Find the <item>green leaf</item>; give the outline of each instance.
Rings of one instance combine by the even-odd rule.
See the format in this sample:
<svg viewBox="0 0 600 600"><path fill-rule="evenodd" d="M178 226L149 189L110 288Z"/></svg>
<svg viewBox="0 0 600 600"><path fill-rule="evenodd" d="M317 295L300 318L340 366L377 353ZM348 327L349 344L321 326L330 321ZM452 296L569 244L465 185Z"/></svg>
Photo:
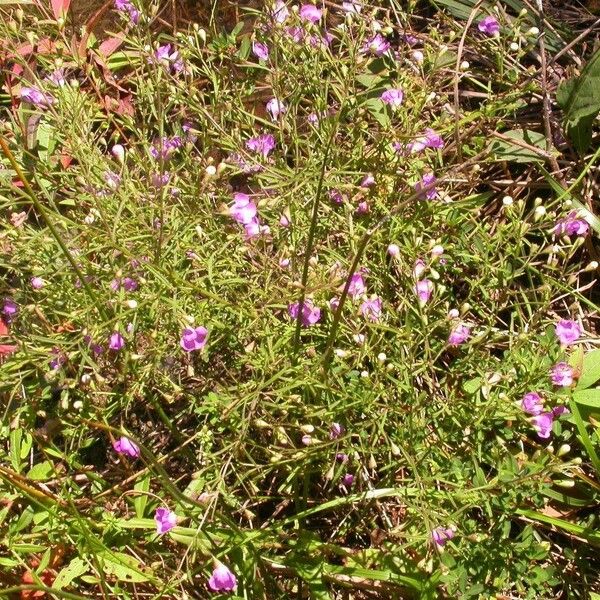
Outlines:
<svg viewBox="0 0 600 600"><path fill-rule="evenodd" d="M144 492L148 492L150 488L150 475L146 474L134 487L134 489L142 493L138 495L134 498L134 504L136 515L139 519L143 519L145 510L148 500L148 495Z"/></svg>
<svg viewBox="0 0 600 600"><path fill-rule="evenodd" d="M391 121L385 105L380 98L369 98L362 104L370 113L380 124L383 127L387 127L390 125Z"/></svg>
<svg viewBox="0 0 600 600"><path fill-rule="evenodd" d="M583 420L579 408L578 404L574 399L570 403L572 418L578 430L579 438L596 470L596 474L600 475L600 459L595 450L593 443L588 434L586 429L586 425Z"/></svg>
<svg viewBox="0 0 600 600"><path fill-rule="evenodd" d="M600 389L585 389L583 390L575 391L573 395L573 400L579 404L585 405L587 407L598 409L600 410Z"/></svg>
<svg viewBox="0 0 600 600"><path fill-rule="evenodd" d="M53 584L53 588L59 590L70 585L73 580L86 573L89 569L86 561L79 557L76 557L66 566L59 572Z"/></svg>
<svg viewBox="0 0 600 600"><path fill-rule="evenodd" d="M480 389L482 385L482 377L477 377L468 381L463 384L463 389L467 394L472 395Z"/></svg>
<svg viewBox="0 0 600 600"><path fill-rule="evenodd" d="M517 144L513 144L505 140L494 140L491 145L491 151L495 153L498 160L520 163L543 162L545 159L535 152ZM504 133L505 136L525 143L531 146L538 147L545 152L546 148L546 140L544 134L530 130L522 130L512 130Z"/></svg>
<svg viewBox="0 0 600 600"><path fill-rule="evenodd" d="M28 478L35 481L44 481L52 478L54 471L54 466L52 462L48 461L44 461L33 466L27 474Z"/></svg>
<svg viewBox="0 0 600 600"><path fill-rule="evenodd" d="M589 387L600 379L600 349L596 349L586 354L583 359L582 372L577 384L576 390L583 390Z"/></svg>
<svg viewBox="0 0 600 600"><path fill-rule="evenodd" d="M145 582L151 579L151 574L145 574L138 561L133 557L124 553L118 552L105 552L97 555L102 561L105 573L113 575L120 581L133 582Z"/></svg>

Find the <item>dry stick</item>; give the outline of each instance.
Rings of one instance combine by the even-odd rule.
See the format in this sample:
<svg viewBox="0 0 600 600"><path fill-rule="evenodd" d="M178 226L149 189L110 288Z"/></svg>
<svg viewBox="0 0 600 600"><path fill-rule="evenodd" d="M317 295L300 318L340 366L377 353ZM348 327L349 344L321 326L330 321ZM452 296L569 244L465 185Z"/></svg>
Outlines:
<svg viewBox="0 0 600 600"><path fill-rule="evenodd" d="M478 10L483 2L483 0L479 0L477 2L471 11L460 40L457 51L457 58L455 67L454 82L454 105L455 129L454 134L458 159L459 161L462 160L462 152L460 134L460 113L459 90L460 65L464 48L466 37L469 29L473 21Z"/></svg>
<svg viewBox="0 0 600 600"><path fill-rule="evenodd" d="M366 231L360 241L338 304L327 340L326 347L321 364L323 375L327 374L331 360L333 346L335 339L345 301L347 297L352 278L358 267L360 261L368 243L375 233L405 206L399 204L371 228ZM413 193L407 198L406 202L412 202L428 191L432 189L438 184L447 180L458 172L462 171L474 164L486 155L487 151L483 151L449 172L432 183Z"/></svg>
<svg viewBox="0 0 600 600"><path fill-rule="evenodd" d="M38 199L36 195L10 149L4 137L0 135L0 146L4 154L8 159L23 185L28 196L32 204L44 221L73 269L86 292L90 297L95 305L101 317L107 321L107 316L96 295L88 284L84 275L63 240L60 234L46 212L45 208Z"/></svg>

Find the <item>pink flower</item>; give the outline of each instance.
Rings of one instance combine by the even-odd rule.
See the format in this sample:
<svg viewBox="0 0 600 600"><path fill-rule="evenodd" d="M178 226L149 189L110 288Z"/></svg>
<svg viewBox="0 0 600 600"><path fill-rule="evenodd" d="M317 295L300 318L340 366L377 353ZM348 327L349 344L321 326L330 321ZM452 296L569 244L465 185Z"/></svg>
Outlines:
<svg viewBox="0 0 600 600"><path fill-rule="evenodd" d="M344 432L345 431L343 426L338 423L333 422L335 423L332 423L329 429L329 436L331 440L339 438Z"/></svg>
<svg viewBox="0 0 600 600"><path fill-rule="evenodd" d="M262 154L265 159L275 147L276 144L274 136L270 134L264 134L249 139L246 143L246 147L250 150L254 152Z"/></svg>
<svg viewBox="0 0 600 600"><path fill-rule="evenodd" d="M376 322L380 320L382 309L382 301L378 296L373 296L372 298L364 300L359 309L364 318L373 322Z"/></svg>
<svg viewBox="0 0 600 600"><path fill-rule="evenodd" d="M35 276L31 278L30 283L33 289L38 290L44 287L46 285L45 284L44 280L40 277Z"/></svg>
<svg viewBox="0 0 600 600"><path fill-rule="evenodd" d="M280 115L284 115L287 110L287 107L283 102L276 98L272 98L267 102L266 107L267 112L270 114L273 121L277 121Z"/></svg>
<svg viewBox="0 0 600 600"><path fill-rule="evenodd" d="M423 304L427 303L430 298L433 291L433 283L429 279L425 279L417 282L415 287L415 291L421 303Z"/></svg>
<svg viewBox="0 0 600 600"><path fill-rule="evenodd" d="M368 52L372 54L377 56L381 56L387 52L390 49L391 45L380 33L377 33L369 39L363 47L363 52Z"/></svg>
<svg viewBox="0 0 600 600"><path fill-rule="evenodd" d="M348 289L348 293L352 298L356 298L362 296L366 293L366 285L365 285L362 273L360 271L353 274L350 280L350 284Z"/></svg>
<svg viewBox="0 0 600 600"><path fill-rule="evenodd" d="M448 541L454 537L455 533L453 528L447 527L438 527L433 530L431 534L433 542L439 547L443 547Z"/></svg>
<svg viewBox="0 0 600 600"><path fill-rule="evenodd" d="M300 318L301 324L305 327L311 326L315 324L320 320L321 314L320 308L314 306L310 299L305 299L302 308L302 312ZM299 302L295 302L288 306L288 313L293 320L297 319L299 312Z"/></svg>
<svg viewBox="0 0 600 600"><path fill-rule="evenodd" d="M205 346L207 341L208 331L205 327L201 326L196 328L186 328L183 330L180 342L181 347L187 352L190 352L198 350L202 350Z"/></svg>
<svg viewBox="0 0 600 600"><path fill-rule="evenodd" d="M117 351L121 350L125 345L125 341L123 337L122 337L120 333L116 331L111 334L109 341L108 347L112 350Z"/></svg>
<svg viewBox="0 0 600 600"><path fill-rule="evenodd" d="M348 473L343 476L342 480L342 484L347 488L351 487L353 485L355 477L352 474Z"/></svg>
<svg viewBox="0 0 600 600"><path fill-rule="evenodd" d="M126 454L132 458L136 458L140 456L140 450L138 446L133 441L126 437L122 436L120 439L113 442L113 449L119 454Z"/></svg>
<svg viewBox="0 0 600 600"><path fill-rule="evenodd" d="M267 60L269 56L269 50L268 46L264 43L256 41L254 41L252 47L253 52L256 57L262 60Z"/></svg>
<svg viewBox="0 0 600 600"><path fill-rule="evenodd" d="M394 244L390 244L387 249L387 254L393 258L397 258L400 254L400 249L398 245Z"/></svg>
<svg viewBox="0 0 600 600"><path fill-rule="evenodd" d="M479 31L489 36L494 36L498 35L500 31L500 27L498 22L496 18L492 16L487 16L480 21L479 20L478 27Z"/></svg>
<svg viewBox="0 0 600 600"><path fill-rule="evenodd" d="M375 185L376 181L375 178L372 173L367 173L360 183L360 187L363 188L367 189Z"/></svg>
<svg viewBox="0 0 600 600"><path fill-rule="evenodd" d="M280 217L279 222L280 226L284 228L286 228L290 226L290 221L289 217L285 214L282 214Z"/></svg>
<svg viewBox="0 0 600 600"><path fill-rule="evenodd" d="M321 19L322 15L322 11L312 4L306 4L301 6L299 14L301 19L313 23L317 23Z"/></svg>
<svg viewBox="0 0 600 600"><path fill-rule="evenodd" d="M351 1L346 1L342 2L342 10L349 14L360 14L362 9L361 3L356 0Z"/></svg>
<svg viewBox="0 0 600 600"><path fill-rule="evenodd" d="M403 101L403 90L397 88L393 88L383 92L381 95L381 100L386 104L390 106L394 109L400 107Z"/></svg>
<svg viewBox="0 0 600 600"><path fill-rule="evenodd" d="M21 100L33 104L36 108L45 109L55 103L55 98L48 94L34 87L21 87L20 94Z"/></svg>
<svg viewBox="0 0 600 600"><path fill-rule="evenodd" d="M355 211L357 215L361 215L366 214L369 212L369 206L367 201L365 200L364 200L360 202L359 203Z"/></svg>
<svg viewBox="0 0 600 600"><path fill-rule="evenodd" d="M163 507L160 507L156 509L154 520L155 520L157 531L158 534L163 534L169 531L175 527L177 523L177 518L176 514L167 508Z"/></svg>
<svg viewBox="0 0 600 600"><path fill-rule="evenodd" d="M332 189L328 192L330 200L335 204L342 204L344 200L344 198L342 194L339 190L335 189Z"/></svg>
<svg viewBox="0 0 600 600"><path fill-rule="evenodd" d="M543 411L543 401L541 397L535 392L529 392L523 396L521 403L521 408L526 412L533 415L540 415Z"/></svg>
<svg viewBox="0 0 600 600"><path fill-rule="evenodd" d="M557 221L554 230L555 235L562 235L575 236L573 235L585 236L589 231L589 225L585 220L578 218L578 214L577 210L573 210L564 218Z"/></svg>
<svg viewBox="0 0 600 600"><path fill-rule="evenodd" d="M452 329L448 339L448 344L451 346L457 346L465 342L469 338L470 334L470 326L460 323L458 324Z"/></svg>
<svg viewBox="0 0 600 600"><path fill-rule="evenodd" d="M280 24L284 22L288 18L289 14L289 10L288 10L284 0L276 0L273 6L271 13L275 22Z"/></svg>
<svg viewBox="0 0 600 600"><path fill-rule="evenodd" d="M247 194L239 193L234 193L234 202L229 209L229 213L232 218L239 223L244 225L252 223L257 214L257 206L252 202Z"/></svg>
<svg viewBox="0 0 600 600"><path fill-rule="evenodd" d="M549 438L552 431L553 420L554 416L552 412L547 412L534 416L532 419L532 423L540 438L546 439Z"/></svg>
<svg viewBox="0 0 600 600"><path fill-rule="evenodd" d="M425 173L422 178L421 181L417 182L414 187L417 192L419 192L419 198L424 199L432 200L436 198L438 194L436 188L429 186L434 186L436 179L435 175L432 173Z"/></svg>
<svg viewBox="0 0 600 600"><path fill-rule="evenodd" d="M218 563L208 581L209 588L214 592L229 592L234 590L237 585L237 580L234 574L226 566L221 563Z"/></svg>
<svg viewBox="0 0 600 600"><path fill-rule="evenodd" d="M574 371L572 367L565 362L560 362L553 366L550 372L551 381L555 386L564 387L568 387L572 385L574 380Z"/></svg>
<svg viewBox="0 0 600 600"><path fill-rule="evenodd" d="M562 346L567 346L572 344L580 338L582 331L580 325L575 321L563 319L555 325L555 332Z"/></svg>
<svg viewBox="0 0 600 600"><path fill-rule="evenodd" d="M552 409L552 413L554 417L558 417L562 415L563 414L569 414L570 412L565 405L558 405Z"/></svg>

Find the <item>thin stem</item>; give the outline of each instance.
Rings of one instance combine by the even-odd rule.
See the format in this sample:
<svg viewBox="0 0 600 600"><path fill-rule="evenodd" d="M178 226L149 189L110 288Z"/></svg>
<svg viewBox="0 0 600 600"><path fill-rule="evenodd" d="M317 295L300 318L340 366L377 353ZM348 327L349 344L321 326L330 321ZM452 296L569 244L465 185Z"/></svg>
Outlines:
<svg viewBox="0 0 600 600"><path fill-rule="evenodd" d="M87 282L85 277L67 246L64 242L58 230L48 215L43 205L38 199L25 175L21 169L9 147L4 137L0 135L0 146L4 154L8 159L16 173L18 178L22 182L26 192L37 213L41 216L73 269L86 292L91 298L102 318L106 320L107 316L95 293Z"/></svg>

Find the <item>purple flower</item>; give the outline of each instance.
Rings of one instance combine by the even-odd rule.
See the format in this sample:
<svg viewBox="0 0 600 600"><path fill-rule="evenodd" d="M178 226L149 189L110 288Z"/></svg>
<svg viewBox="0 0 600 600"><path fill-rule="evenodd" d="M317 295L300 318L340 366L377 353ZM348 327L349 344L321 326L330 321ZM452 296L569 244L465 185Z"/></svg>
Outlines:
<svg viewBox="0 0 600 600"><path fill-rule="evenodd" d="M43 109L47 108L55 102L55 99L50 95L34 87L21 87L20 94L21 100L32 104L38 108Z"/></svg>
<svg viewBox="0 0 600 600"><path fill-rule="evenodd" d="M338 297L334 297L329 300L329 306L332 311L336 311L338 309L339 305L339 299Z"/></svg>
<svg viewBox="0 0 600 600"><path fill-rule="evenodd" d="M563 319L555 325L555 332L562 346L567 346L572 344L580 338L582 331L580 325L575 321Z"/></svg>
<svg viewBox="0 0 600 600"><path fill-rule="evenodd" d="M152 173L150 182L153 187L157 188L161 188L165 186L169 183L171 176L170 172L166 171L161 174L157 172Z"/></svg>
<svg viewBox="0 0 600 600"><path fill-rule="evenodd" d="M336 453L336 454L335 458L337 462L345 463L348 462L349 458L347 454L343 453Z"/></svg>
<svg viewBox="0 0 600 600"><path fill-rule="evenodd" d="M161 159L168 160L173 154L176 151L183 146L183 142L180 136L174 136L172 137L164 137L160 140L152 145L150 149L150 153L153 158L157 160Z"/></svg>
<svg viewBox="0 0 600 600"><path fill-rule="evenodd" d="M190 352L198 350L202 350L205 346L207 341L208 331L205 327L201 326L196 328L192 328L188 327L183 330L180 342L181 347L187 352Z"/></svg>
<svg viewBox="0 0 600 600"><path fill-rule="evenodd" d="M140 13L131 2L130 0L115 0L115 7L119 12L128 13L130 20L133 24L137 24L139 21Z"/></svg>
<svg viewBox="0 0 600 600"><path fill-rule="evenodd" d="M275 147L276 144L274 136L270 134L264 134L249 139L246 143L246 147L250 150L254 152L262 154L265 159L269 154Z"/></svg>
<svg viewBox="0 0 600 600"><path fill-rule="evenodd" d="M414 154L428 148L440 149L444 147L444 142L441 136L434 130L426 127L424 135L405 145L397 143L393 147L399 152L404 153L407 151Z"/></svg>
<svg viewBox="0 0 600 600"><path fill-rule="evenodd" d="M335 204L342 204L344 200L344 198L341 192L337 189L332 189L328 192L330 200Z"/></svg>
<svg viewBox="0 0 600 600"><path fill-rule="evenodd" d="M126 454L132 458L136 458L140 456L140 450L138 446L133 441L126 437L122 436L119 440L113 442L113 448L117 453L122 454Z"/></svg>
<svg viewBox="0 0 600 600"><path fill-rule="evenodd" d="M287 107L283 102L276 98L272 98L267 102L266 107L267 112L270 114L273 121L277 121L280 115L284 115L287 110Z"/></svg>
<svg viewBox="0 0 600 600"><path fill-rule="evenodd" d="M305 4L301 6L299 14L301 19L313 23L317 23L321 19L322 15L322 11L312 4Z"/></svg>
<svg viewBox="0 0 600 600"><path fill-rule="evenodd" d="M359 309L364 318L373 322L376 322L380 320L382 309L382 299L374 295L372 298L364 300Z"/></svg>
<svg viewBox="0 0 600 600"><path fill-rule="evenodd" d="M558 405L552 409L552 413L554 417L558 417L562 415L563 414L569 414L570 412L566 406L562 405Z"/></svg>
<svg viewBox="0 0 600 600"><path fill-rule="evenodd" d="M67 361L67 357L59 348L55 347L51 349L51 354L53 357L49 362L49 366L51 370L57 370Z"/></svg>
<svg viewBox="0 0 600 600"><path fill-rule="evenodd" d="M41 277L35 276L31 278L30 283L33 289L38 290L44 287L45 286L45 282L44 281Z"/></svg>
<svg viewBox="0 0 600 600"><path fill-rule="evenodd" d="M385 91L381 94L381 100L386 104L390 106L394 109L400 107L403 101L404 94L402 89L397 88L393 88Z"/></svg>
<svg viewBox="0 0 600 600"><path fill-rule="evenodd" d="M350 284L348 290L348 295L353 298L362 297L366 292L366 286L364 281L362 272L360 271L353 274L350 280Z"/></svg>
<svg viewBox="0 0 600 600"><path fill-rule="evenodd" d="M414 185L415 189L419 194L420 199L426 199L431 200L436 198L438 193L435 187L431 187L426 191L422 191L431 186L435 185L436 180L436 176L432 173L427 173L423 175L421 180Z"/></svg>
<svg viewBox="0 0 600 600"><path fill-rule="evenodd" d="M489 36L494 36L498 35L500 31L500 27L498 22L496 18L492 16L487 16L478 22L478 27L479 31Z"/></svg>
<svg viewBox="0 0 600 600"><path fill-rule="evenodd" d="M258 217L254 217L250 222L244 224L245 231L245 235L246 239L250 239L257 236L261 234L267 234L270 230L268 226L261 226Z"/></svg>
<svg viewBox="0 0 600 600"><path fill-rule="evenodd" d="M585 236L589 231L589 225L585 220L578 218L578 212L574 209L564 218L557 221L554 230L555 235L562 235L575 236L573 235Z"/></svg>
<svg viewBox="0 0 600 600"><path fill-rule="evenodd" d="M285 0L276 0L273 6L272 12L271 13L273 18L276 23L283 23L287 19L289 15L289 11L284 1Z"/></svg>
<svg viewBox="0 0 600 600"><path fill-rule="evenodd" d="M120 351L125 345L125 341L119 332L115 331L111 335L109 339L109 343L108 345L109 349L116 351Z"/></svg>
<svg viewBox="0 0 600 600"><path fill-rule="evenodd" d="M2 309L2 313L6 320L9 324L15 317L18 313L19 309L17 304L13 300L9 298L5 298L4 303Z"/></svg>
<svg viewBox="0 0 600 600"><path fill-rule="evenodd" d="M54 85L58 87L62 87L62 86L66 85L65 74L65 70L61 68L53 71L46 79Z"/></svg>
<svg viewBox="0 0 600 600"><path fill-rule="evenodd" d="M388 245L387 251L388 255L393 258L397 258L400 254L400 249L398 245L393 243Z"/></svg>
<svg viewBox="0 0 600 600"><path fill-rule="evenodd" d="M320 320L321 314L320 308L314 306L310 299L305 299L303 305L300 319L302 326L307 327L315 324ZM300 302L296 302L289 305L288 309L288 313L292 319L298 319Z"/></svg>
<svg viewBox="0 0 600 600"><path fill-rule="evenodd" d="M269 56L269 50L268 46L264 43L256 41L254 41L252 47L253 52L255 56L261 60L267 60Z"/></svg>
<svg viewBox="0 0 600 600"><path fill-rule="evenodd" d="M552 412L546 412L537 415L532 418L532 423L540 438L546 439L549 438L552 430L554 416Z"/></svg>
<svg viewBox="0 0 600 600"><path fill-rule="evenodd" d="M523 396L521 403L521 408L526 412L532 415L540 415L543 411L543 401L541 397L535 392L529 392Z"/></svg>
<svg viewBox="0 0 600 600"><path fill-rule="evenodd" d="M343 426L338 423L333 422L335 423L332 423L329 429L329 436L331 440L339 438L344 432L345 431Z"/></svg>
<svg viewBox="0 0 600 600"><path fill-rule="evenodd" d="M356 0L347 2L347 1L342 2L342 10L349 14L360 14L362 9L361 3Z"/></svg>
<svg viewBox="0 0 600 600"><path fill-rule="evenodd" d="M458 324L452 329L448 339L448 344L451 346L457 346L465 342L469 338L470 334L470 327L464 324Z"/></svg>
<svg viewBox="0 0 600 600"><path fill-rule="evenodd" d="M208 581L209 588L214 592L226 592L233 591L237 585L237 580L235 576L225 565L219 563L214 569L212 574Z"/></svg>
<svg viewBox="0 0 600 600"><path fill-rule="evenodd" d="M286 34L291 37L292 40L296 43L302 42L305 36L305 31L300 27L293 26L286 28Z"/></svg>
<svg viewBox="0 0 600 600"><path fill-rule="evenodd" d="M286 228L290 226L291 222L289 216L284 213L285 214L281 214L279 221L279 225L284 228Z"/></svg>
<svg viewBox="0 0 600 600"><path fill-rule="evenodd" d="M367 201L365 200L364 200L360 202L359 203L356 209L356 214L359 215L367 214L369 211L369 206Z"/></svg>
<svg viewBox="0 0 600 600"><path fill-rule="evenodd" d="M121 288L128 292L132 292L138 289L138 282L129 276L124 278L116 278L112 280L110 286L113 291L117 291Z"/></svg>
<svg viewBox="0 0 600 600"><path fill-rule="evenodd" d="M255 219L257 214L257 208L248 195L243 193L234 193L234 203L229 208L229 213L231 217L239 223L245 225L252 223Z"/></svg>
<svg viewBox="0 0 600 600"><path fill-rule="evenodd" d="M361 188L367 189L375 185L376 181L375 178L372 173L367 173L363 179L361 180L360 185Z"/></svg>
<svg viewBox="0 0 600 600"><path fill-rule="evenodd" d="M162 45L158 47L154 54L154 58L157 62L162 63L173 72L179 73L184 70L184 65L179 53L176 49L174 51L172 44L168 43L169 44Z"/></svg>
<svg viewBox="0 0 600 600"><path fill-rule="evenodd" d="M424 279L417 282L415 286L415 292L417 295L421 304L427 303L431 296L434 287L432 282L428 279Z"/></svg>
<svg viewBox="0 0 600 600"><path fill-rule="evenodd" d="M550 375L553 385L561 387L567 387L571 386L574 380L574 369L569 365L565 362L559 362L551 368Z"/></svg>
<svg viewBox="0 0 600 600"><path fill-rule="evenodd" d="M454 537L455 533L453 528L447 527L438 527L433 530L431 534L433 542L439 547L443 547L448 541Z"/></svg>
<svg viewBox="0 0 600 600"><path fill-rule="evenodd" d="M347 488L351 487L353 485L354 481L354 475L348 473L343 476L342 480L342 484Z"/></svg>
<svg viewBox="0 0 600 600"><path fill-rule="evenodd" d="M372 54L377 56L381 56L387 52L390 49L391 45L380 33L376 33L374 36L369 39L363 47L363 52L368 52Z"/></svg>
<svg viewBox="0 0 600 600"><path fill-rule="evenodd" d="M156 509L154 520L155 520L157 531L158 534L163 534L169 531L175 527L177 523L177 518L176 514L167 508L163 507L160 507Z"/></svg>

